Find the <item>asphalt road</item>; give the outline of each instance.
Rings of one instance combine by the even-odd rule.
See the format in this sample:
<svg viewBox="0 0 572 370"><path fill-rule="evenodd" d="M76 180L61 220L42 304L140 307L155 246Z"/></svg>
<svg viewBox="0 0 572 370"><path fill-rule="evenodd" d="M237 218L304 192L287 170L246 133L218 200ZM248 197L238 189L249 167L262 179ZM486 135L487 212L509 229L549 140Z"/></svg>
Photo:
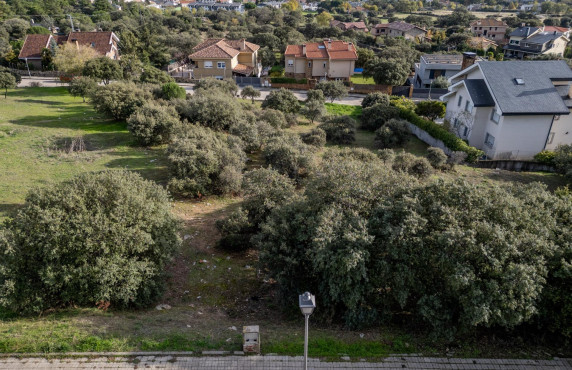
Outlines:
<svg viewBox="0 0 572 370"><path fill-rule="evenodd" d="M52 78L32 77L33 78L26 77L22 77L22 83L18 86L23 87L29 87L33 83L40 83L44 87L53 87L64 86L67 84L63 84L57 79ZM336 100L335 103L349 105L360 105L364 95L354 94L350 94L341 100ZM272 90L271 88L259 88L261 96L255 100L264 100L266 97ZM306 100L306 91L302 90L291 90L299 100ZM188 93L193 94L193 84L180 84Z"/></svg>

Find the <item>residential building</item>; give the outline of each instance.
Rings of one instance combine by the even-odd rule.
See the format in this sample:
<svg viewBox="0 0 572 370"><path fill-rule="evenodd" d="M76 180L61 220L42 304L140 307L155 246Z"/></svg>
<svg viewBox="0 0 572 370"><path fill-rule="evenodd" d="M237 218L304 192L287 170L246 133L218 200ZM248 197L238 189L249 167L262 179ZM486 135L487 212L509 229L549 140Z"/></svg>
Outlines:
<svg viewBox="0 0 572 370"><path fill-rule="evenodd" d="M451 83L448 93L440 98L447 103L446 118L457 135L463 139L468 140L469 144L484 151L487 157L493 159L529 159L542 150L552 150L562 144L572 144L572 122L571 107L572 71L565 61L488 61L475 63L449 79Z"/></svg>
<svg viewBox="0 0 572 370"><path fill-rule="evenodd" d="M337 20L333 20L330 22L330 26L339 28L343 31L352 30L364 32L369 32L368 28L367 27L363 21L357 22L342 22Z"/></svg>
<svg viewBox="0 0 572 370"><path fill-rule="evenodd" d="M264 1L266 2L259 3L258 6L263 6L279 9L283 6L282 5L286 3L286 1Z"/></svg>
<svg viewBox="0 0 572 370"><path fill-rule="evenodd" d="M285 74L287 77L300 78L311 78L323 80L327 79L332 80L349 81L354 72L355 64L357 57L356 49L352 42L334 41L328 39L320 42L309 43L301 45L288 45L285 52Z"/></svg>
<svg viewBox="0 0 572 370"><path fill-rule="evenodd" d="M96 50L98 55L107 57L115 60L119 59L119 54L118 47L119 39L114 32L72 32L67 35L55 35L31 34L27 36L21 50L18 58L23 61L27 62L28 66L32 68L41 69L41 54L44 49L55 50L56 47L65 43L70 43L90 47Z"/></svg>
<svg viewBox="0 0 572 370"><path fill-rule="evenodd" d="M545 32L543 27L522 26L514 30L509 36L510 38L508 44L504 46L504 51L505 57L512 58L522 59L539 55L552 54L559 56L563 56L567 44L570 40L563 34L566 32L558 32L556 29L551 32Z"/></svg>
<svg viewBox="0 0 572 370"><path fill-rule="evenodd" d="M505 22L492 18L486 18L482 19L478 19L470 23L470 29L474 36L487 38L501 44L505 43L505 36L508 26Z"/></svg>
<svg viewBox="0 0 572 370"><path fill-rule="evenodd" d="M241 13L245 12L244 4L240 3L224 3L210 2L200 1L202 2L189 3L185 5L191 9L203 9L207 11L216 11L220 10L231 11L235 11Z"/></svg>
<svg viewBox="0 0 572 370"><path fill-rule="evenodd" d="M420 41L425 39L427 35L427 30L417 26L401 21L384 24L378 24L373 27L372 34L375 36L402 37L406 39L416 41Z"/></svg>
<svg viewBox="0 0 572 370"><path fill-rule="evenodd" d="M249 42L244 39L238 40L216 39L208 39L195 47L189 58L192 61L193 77L199 79L207 77L214 77L218 79L230 78L234 75L247 76L259 76L261 71L261 66L258 62L258 51L260 46Z"/></svg>
<svg viewBox="0 0 572 370"><path fill-rule="evenodd" d="M415 64L414 86L418 88L429 88L434 79L440 76L443 76L447 78L451 77L461 71L462 68L463 56L459 54L448 55L446 54L426 54L421 56L420 62Z"/></svg>

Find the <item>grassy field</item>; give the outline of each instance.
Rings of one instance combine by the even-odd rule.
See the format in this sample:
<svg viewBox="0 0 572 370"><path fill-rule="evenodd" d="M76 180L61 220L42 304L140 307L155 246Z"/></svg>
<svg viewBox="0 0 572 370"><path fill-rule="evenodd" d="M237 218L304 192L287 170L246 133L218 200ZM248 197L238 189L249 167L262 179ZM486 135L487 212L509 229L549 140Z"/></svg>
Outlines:
<svg viewBox="0 0 572 370"><path fill-rule="evenodd" d="M360 74L356 75L353 75L351 78L351 82L353 82L355 84L369 84L374 85L375 83L372 77L367 78Z"/></svg>
<svg viewBox="0 0 572 370"><path fill-rule="evenodd" d="M99 310L94 307L49 311L40 316L24 317L0 310L0 352L39 352L54 353L72 351L240 350L242 325L261 325L262 353L297 355L302 354L303 332L303 319L297 307L296 296L287 305L277 299L274 282L263 279L259 273L256 251L240 254L229 253L215 248L219 235L214 223L240 206L241 199L237 197L206 197L198 200L176 199L172 210L183 222L183 246L168 267L169 277L165 294L156 304L170 304L170 309L158 310L154 307L136 310ZM7 100L0 99L0 122L0 218L21 205L29 188L65 179L82 172L119 168L125 168L140 172L146 177L163 184L166 178L166 163L162 148L142 149L134 143L123 123L111 121L95 113L89 105L69 96L64 88L28 88L11 91ZM482 356L539 357L552 350L501 341L482 343L477 337L452 346L427 338L421 331L385 326L355 332L336 325L311 322L310 355L336 359L343 355L377 358L392 353L407 353L442 354L454 347L456 356L478 357ZM515 173L458 166L457 171L438 176L454 178L460 176L472 182L543 181L553 188L563 182L559 175L536 173ZM326 104L329 114L347 114L359 118L361 107ZM374 133L357 129L355 146L373 149ZM427 145L413 137L404 149L417 155L424 155ZM86 150L78 152L68 150L74 138L82 137ZM293 132L304 132L316 126L302 125L288 129Z"/></svg>
<svg viewBox="0 0 572 370"><path fill-rule="evenodd" d="M31 187L66 179L83 172L123 168L137 171L147 178L159 180L165 177L165 162L161 151L136 147L132 137L126 129L126 124L112 121L95 113L89 104L83 103L81 98L72 98L65 88L23 88L10 91L6 100L2 98L0 106L0 165L2 172L0 179L0 219L5 218L7 214L23 202L27 192ZM70 150L71 146L82 141L85 147L83 151Z"/></svg>

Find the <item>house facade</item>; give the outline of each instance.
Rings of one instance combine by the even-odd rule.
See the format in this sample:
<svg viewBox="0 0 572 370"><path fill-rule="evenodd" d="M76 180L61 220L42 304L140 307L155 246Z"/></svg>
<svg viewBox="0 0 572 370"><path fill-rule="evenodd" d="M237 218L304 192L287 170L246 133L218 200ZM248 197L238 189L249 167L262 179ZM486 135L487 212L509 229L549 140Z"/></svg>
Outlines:
<svg viewBox="0 0 572 370"><path fill-rule="evenodd" d="M288 45L285 52L285 76L299 79L304 78L311 78L323 80L330 80L349 81L354 72L355 64L357 60L357 54L355 46L351 42L337 41L333 41L328 39L320 42L310 43L299 45Z"/></svg>
<svg viewBox="0 0 572 370"><path fill-rule="evenodd" d="M451 77L459 72L462 68L463 56L459 54L450 55L442 54L426 54L421 56L420 62L415 64L414 86L418 88L429 88L434 79L440 76L443 76L447 78Z"/></svg>
<svg viewBox="0 0 572 370"><path fill-rule="evenodd" d="M541 150L552 150L562 144L572 144L572 101L570 97L572 92L572 71L564 61L488 61L475 63L449 79L451 83L448 93L440 98L447 103L446 118L450 122L451 128L460 138L468 140L469 144L483 150L489 159L530 159Z"/></svg>
<svg viewBox="0 0 572 370"><path fill-rule="evenodd" d="M230 78L234 75L247 76L259 76L261 70L261 66L258 62L258 51L260 46L249 42L244 39L238 40L216 39L208 39L195 47L189 58L192 62L193 78L199 79L209 77L213 77L219 79Z"/></svg>
<svg viewBox="0 0 572 370"><path fill-rule="evenodd" d="M334 20L330 21L330 26L339 28L343 31L352 30L368 33L369 31L367 27L363 21L357 22L342 22L337 20Z"/></svg>
<svg viewBox="0 0 572 370"><path fill-rule="evenodd" d="M553 54L557 56L563 56L567 45L570 40L567 38L568 32L560 32L555 29L551 31L547 31L542 27L535 27L523 26L514 30L509 36L509 40L508 44L504 46L504 53L505 57L510 58L523 59L540 55Z"/></svg>
<svg viewBox="0 0 572 370"><path fill-rule="evenodd" d="M425 39L427 35L427 30L417 26L404 22L401 21L384 24L376 24L372 30L372 34L375 36L399 37L403 37L406 39L414 41L420 41Z"/></svg>
<svg viewBox="0 0 572 370"><path fill-rule="evenodd" d="M60 44L69 43L93 48L101 56L105 56L111 59L118 60L119 56L118 45L119 39L114 32L72 32L67 35L51 35L32 34L27 36L21 50L18 58L26 63L32 68L41 69L41 54L44 49L48 49L54 51Z"/></svg>
<svg viewBox="0 0 572 370"><path fill-rule="evenodd" d="M485 18L476 20L470 23L470 28L473 35L477 37L483 37L494 41L498 43L504 44L506 38L505 36L508 26L505 22L492 18Z"/></svg>

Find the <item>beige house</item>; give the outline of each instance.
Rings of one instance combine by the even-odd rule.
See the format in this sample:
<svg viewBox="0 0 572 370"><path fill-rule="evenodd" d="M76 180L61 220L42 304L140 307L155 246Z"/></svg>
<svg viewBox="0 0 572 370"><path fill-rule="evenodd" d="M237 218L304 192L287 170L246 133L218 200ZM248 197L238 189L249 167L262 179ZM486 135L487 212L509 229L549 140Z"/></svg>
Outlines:
<svg viewBox="0 0 572 370"><path fill-rule="evenodd" d="M470 29L474 36L479 37L483 37L501 44L505 43L505 36L508 26L505 22L492 18L486 18L484 19L478 19L470 23Z"/></svg>
<svg viewBox="0 0 572 370"><path fill-rule="evenodd" d="M311 78L323 80L328 80L349 81L350 77L354 74L355 63L357 59L357 54L355 46L351 42L337 41L333 41L328 39L320 42L310 43L299 45L288 45L285 52L285 76L295 78Z"/></svg>
<svg viewBox="0 0 572 370"><path fill-rule="evenodd" d="M372 34L375 36L402 37L409 40L416 41L421 41L425 39L427 35L427 30L417 26L401 21L384 24L376 24L372 30Z"/></svg>
<svg viewBox="0 0 572 370"><path fill-rule="evenodd" d="M260 46L246 41L244 39L238 40L214 39L207 39L193 49L193 53L189 57L193 64L193 78L199 79L209 77L213 77L218 79L229 78L235 75L246 76L259 76L261 70L261 66L258 62L258 57L257 53Z"/></svg>
<svg viewBox="0 0 572 370"><path fill-rule="evenodd" d="M29 34L26 38L19 55L19 59L26 62L29 66L37 69L41 69L42 52L45 48L54 51L60 45L67 43L71 43L92 48L96 51L99 56L105 56L114 60L119 60L119 54L118 47L119 39L114 32L108 31L106 32L72 32L67 35L59 35Z"/></svg>
<svg viewBox="0 0 572 370"><path fill-rule="evenodd" d="M565 51L567 45L570 40L565 36L569 33L556 30L547 32L543 27L535 27L523 26L516 29L509 35L510 37L508 44L504 46L504 53L505 57L510 58L525 59L541 55L546 55L551 54L557 56L562 57Z"/></svg>

